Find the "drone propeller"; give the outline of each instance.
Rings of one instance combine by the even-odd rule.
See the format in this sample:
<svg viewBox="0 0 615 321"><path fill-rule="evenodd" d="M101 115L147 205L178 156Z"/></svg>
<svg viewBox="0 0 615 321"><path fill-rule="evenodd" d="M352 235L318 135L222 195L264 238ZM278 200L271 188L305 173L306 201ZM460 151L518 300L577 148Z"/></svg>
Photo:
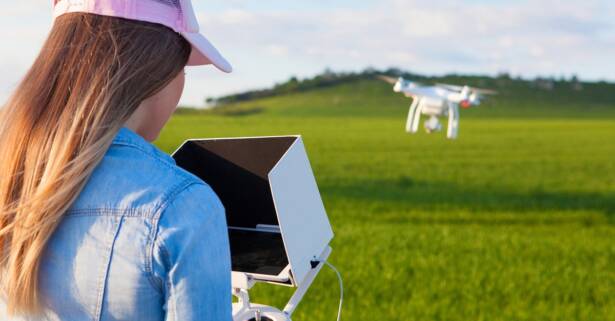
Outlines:
<svg viewBox="0 0 615 321"><path fill-rule="evenodd" d="M471 90L481 95L497 95L498 93L497 91L489 89L485 89L481 88L470 87L470 91Z"/></svg>
<svg viewBox="0 0 615 321"><path fill-rule="evenodd" d="M476 93L483 95L496 95L498 92L494 90L488 89L478 88L474 87L466 86L468 89ZM451 84L437 83L436 85L438 86L449 90L461 92L464 88L464 86L452 85Z"/></svg>
<svg viewBox="0 0 615 321"><path fill-rule="evenodd" d="M422 85L424 84L413 81L405 79L401 77L399 78L395 78L390 76L384 75L378 75L377 78L388 83L392 85L398 86L402 86L400 88L404 86L409 87L417 87L424 86Z"/></svg>
<svg viewBox="0 0 615 321"><path fill-rule="evenodd" d="M386 82L390 84L395 85L398 81L400 79L384 75L378 75L377 78Z"/></svg>

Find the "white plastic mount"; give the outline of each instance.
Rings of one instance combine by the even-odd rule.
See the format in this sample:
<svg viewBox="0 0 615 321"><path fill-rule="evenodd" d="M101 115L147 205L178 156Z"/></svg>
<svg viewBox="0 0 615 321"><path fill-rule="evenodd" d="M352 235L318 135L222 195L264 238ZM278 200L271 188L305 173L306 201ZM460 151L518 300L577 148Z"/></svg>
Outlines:
<svg viewBox="0 0 615 321"><path fill-rule="evenodd" d="M301 301L317 275L320 271L331 252L331 248L327 246L319 258L314 257L314 262L318 262L308 273L303 281L294 293L282 311L274 307L251 303L248 291L254 286L256 282L261 282L252 278L247 274L234 272L232 277L233 291L233 295L238 298L238 302L233 304L233 321L291 321L292 314Z"/></svg>

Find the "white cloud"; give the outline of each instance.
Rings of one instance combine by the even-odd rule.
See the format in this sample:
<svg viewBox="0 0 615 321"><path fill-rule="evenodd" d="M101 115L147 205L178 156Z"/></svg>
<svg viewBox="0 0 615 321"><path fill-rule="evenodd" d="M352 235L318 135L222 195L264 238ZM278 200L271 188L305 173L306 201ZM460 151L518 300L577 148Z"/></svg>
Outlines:
<svg viewBox="0 0 615 321"><path fill-rule="evenodd" d="M273 56L287 56L289 53L289 49L287 46L279 44L271 44L267 46L266 47L266 52L272 55Z"/></svg>
<svg viewBox="0 0 615 321"><path fill-rule="evenodd" d="M309 48L308 53L331 53L330 60L339 59L349 51L360 52L363 57L373 56L383 52L399 52L405 50L418 59L429 61L433 57L462 57L474 54L477 62L488 57L490 52L499 47L509 48L524 47L527 54L536 54L536 44L540 44L545 54L549 53L549 49L556 50L595 42L592 32L594 28L602 27L614 30L613 24L598 16L590 14L571 5L559 5L555 11L545 8L551 4L536 2L495 6L477 5L463 6L425 5L421 6L412 1L385 1L373 9L352 11L339 9L320 12L254 12L249 19L237 24L226 24L212 13L205 22L211 26L209 30L223 40L224 46L232 50L236 47L255 49L267 44L273 39L286 43L292 52L307 52L302 48ZM433 55L433 52L450 52L449 55Z"/></svg>
<svg viewBox="0 0 615 321"><path fill-rule="evenodd" d="M251 13L244 10L236 9L230 9L226 11L220 16L220 22L227 25L230 24L239 24L248 22L254 17Z"/></svg>
<svg viewBox="0 0 615 321"><path fill-rule="evenodd" d="M585 0L581 6L577 1L534 0L530 1L471 1L461 2L449 0L420 1L416 0L383 0L347 1L331 3L325 1L305 3L304 10L299 9L301 1L293 2L270 0L255 5L244 0L220 1L212 1L217 10L203 10L199 15L203 31L233 64L236 72L230 75L220 73L211 68L190 68L184 103L200 104L205 97L268 85L293 75L306 76L322 71L326 67L357 70L369 66L382 68L392 66L430 74L452 72L493 73L504 70L529 76L540 74L555 75L576 73L587 79L607 78L615 80L615 69L612 60L615 55L615 4L608 0ZM0 35L14 43L14 48L0 47L4 68L12 70L8 75L15 75L26 68L44 37L49 21L41 18L41 7L32 0L27 0L15 5L1 5ZM38 19L35 23L5 20L7 10ZM18 24L31 31L15 33L12 28ZM0 79L0 98L6 87L7 79Z"/></svg>

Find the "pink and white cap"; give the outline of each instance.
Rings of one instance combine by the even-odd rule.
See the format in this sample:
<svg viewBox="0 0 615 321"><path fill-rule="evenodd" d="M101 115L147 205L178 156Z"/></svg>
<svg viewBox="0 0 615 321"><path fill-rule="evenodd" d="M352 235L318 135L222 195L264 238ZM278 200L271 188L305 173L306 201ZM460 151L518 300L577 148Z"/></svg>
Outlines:
<svg viewBox="0 0 615 321"><path fill-rule="evenodd" d="M190 0L52 0L54 20L63 14L77 12L89 13L161 24L172 29L182 35L192 46L192 51L188 62L188 66L205 65L212 64L221 70L228 73L232 72L232 67L229 63L209 41L206 37L200 34L198 21Z"/></svg>

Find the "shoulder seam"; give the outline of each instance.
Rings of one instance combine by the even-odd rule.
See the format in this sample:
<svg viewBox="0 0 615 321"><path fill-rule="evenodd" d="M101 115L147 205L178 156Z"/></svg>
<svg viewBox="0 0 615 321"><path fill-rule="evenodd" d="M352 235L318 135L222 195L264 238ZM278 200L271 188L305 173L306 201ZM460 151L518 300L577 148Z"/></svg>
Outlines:
<svg viewBox="0 0 615 321"><path fill-rule="evenodd" d="M71 209L67 211L64 215L66 217L91 216L110 216L133 217L148 217L152 214L150 210L145 210L138 208L93 208L88 207L88 208Z"/></svg>
<svg viewBox="0 0 615 321"><path fill-rule="evenodd" d="M157 243L158 225L162 214L170 204L174 202L177 196L190 187L194 185L206 185L202 182L196 181L189 176L173 187L172 192L168 194L158 207L154 210L154 214L151 219L152 225L147 245L146 254L145 271L150 282L154 287L160 290L164 290L160 285L165 283L153 274L153 254L154 248ZM164 259L168 261L168 258ZM165 252L166 254L166 247Z"/></svg>
<svg viewBox="0 0 615 321"><path fill-rule="evenodd" d="M177 170L178 166L175 164L170 163L170 162L159 155L157 155L150 150L150 152L141 146L130 142L124 141L116 141L111 145L115 145L123 147L133 148L141 152L159 163L163 164L169 168L174 170L180 174L184 177L189 177L185 172ZM163 153L162 150L158 152ZM153 144L152 147L156 147Z"/></svg>

